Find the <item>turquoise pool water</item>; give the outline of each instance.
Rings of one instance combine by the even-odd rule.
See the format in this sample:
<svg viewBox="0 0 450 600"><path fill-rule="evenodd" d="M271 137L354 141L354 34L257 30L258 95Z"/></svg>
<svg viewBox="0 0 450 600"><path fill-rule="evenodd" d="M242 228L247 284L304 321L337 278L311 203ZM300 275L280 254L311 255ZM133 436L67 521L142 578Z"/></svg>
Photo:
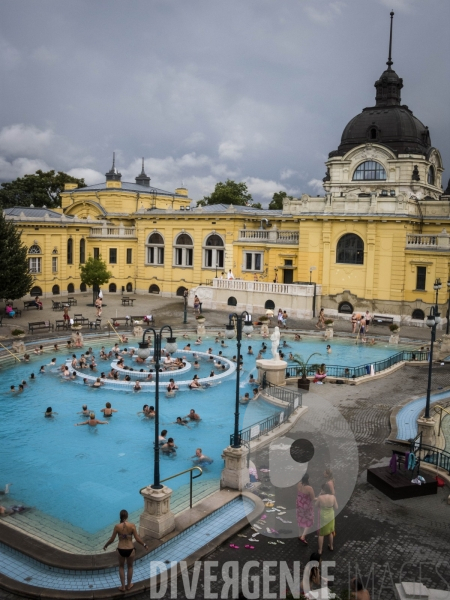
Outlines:
<svg viewBox="0 0 450 600"><path fill-rule="evenodd" d="M29 363L2 369L0 400L0 435L3 442L0 451L1 464L0 487L12 481L11 497L15 502L34 507L55 517L93 533L115 521L119 510L126 507L129 513L142 507L143 501L137 490L152 482L154 422L136 414L145 403L153 404L153 391L137 392L109 389L93 389L73 381L63 381L56 370L48 367L46 374L39 374L39 366L49 363L54 354L48 352L43 356L33 356ZM219 479L223 463L221 453L228 444L233 429L236 375L232 374L220 384L203 391L179 391L175 397L168 398L162 392L160 402L160 429L166 429L179 448L175 456L161 456L161 478L167 477L193 465L192 457L199 445L215 462L204 470L204 478ZM299 352L306 357L313 352L320 352L313 361L352 366L376 361L398 352L401 348L381 344L371 347L356 345L350 340L331 340L333 354L326 354L326 343L321 339L307 338L297 344L285 337L290 346L284 352ZM119 412L109 420L109 425L74 427L75 423L84 420L77 413L84 402L101 419L100 410L108 400ZM243 341L244 371L241 378L242 393L253 389L247 382L250 372L255 373L255 359L262 342L254 338ZM260 400L241 407L241 424L247 426L278 412L274 406ZM236 341L227 341L228 348L220 348L213 338L207 338L203 344L194 348L204 352L210 347L230 358L236 353ZM201 415L202 421L187 428L173 424L177 416L186 416L192 407ZM25 391L20 394L9 393L10 385L18 385L24 379L28 381ZM56 355L58 367L71 355L72 351L60 351ZM58 413L54 419L44 419L44 411L49 405ZM198 375L206 376L212 368L206 358ZM174 489L186 483L186 478L172 479L169 485ZM91 344L97 356L101 344L94 345L87 340L84 350ZM100 370L108 371L109 362L98 361ZM247 353L250 344L256 353L250 357ZM29 380L30 372L35 372L36 381ZM179 339L179 346L191 341ZM270 359L270 349L265 356ZM112 337L109 347L115 343Z"/></svg>
<svg viewBox="0 0 450 600"><path fill-rule="evenodd" d="M417 434L417 420L421 411L425 410L426 401L426 397L424 396L410 402L400 409L396 416L396 420L398 429L397 435L397 439L408 440L414 438ZM446 400L450 398L450 393L448 390L431 396L431 404L441 400ZM446 446L450 446L450 441L449 439Z"/></svg>

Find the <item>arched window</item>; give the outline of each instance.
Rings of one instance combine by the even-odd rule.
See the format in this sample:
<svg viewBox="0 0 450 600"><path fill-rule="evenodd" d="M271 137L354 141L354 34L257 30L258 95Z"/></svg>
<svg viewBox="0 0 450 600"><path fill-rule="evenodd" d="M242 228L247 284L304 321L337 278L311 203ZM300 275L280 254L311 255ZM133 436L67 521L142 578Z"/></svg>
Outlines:
<svg viewBox="0 0 450 600"><path fill-rule="evenodd" d="M154 284L151 284L149 288L149 293L158 294L160 293L160 289L158 285ZM179 295L178 292L177 295Z"/></svg>
<svg viewBox="0 0 450 600"><path fill-rule="evenodd" d="M69 284L68 284L67 288L67 292L70 293L74 293L75 291L74 285L75 284L71 283Z"/></svg>
<svg viewBox="0 0 450 600"><path fill-rule="evenodd" d="M60 289L59 285L54 285L52 288L52 294L55 295L59 295L60 293Z"/></svg>
<svg viewBox="0 0 450 600"><path fill-rule="evenodd" d="M80 286L80 292L85 292L87 291L87 287L85 283L81 283Z"/></svg>
<svg viewBox="0 0 450 600"><path fill-rule="evenodd" d="M29 254L42 254L40 246L36 245L38 244L34 244L29 248L28 253Z"/></svg>
<svg viewBox="0 0 450 600"><path fill-rule="evenodd" d="M386 180L386 172L382 165L375 161L365 161L356 168L353 174L353 181L364 180Z"/></svg>
<svg viewBox="0 0 450 600"><path fill-rule="evenodd" d="M341 302L338 307L338 313L349 314L353 314L354 310L352 305L348 302L344 301L345 302Z"/></svg>
<svg viewBox="0 0 450 600"><path fill-rule="evenodd" d="M161 234L154 232L149 237L147 243L147 264L158 265L164 265L164 240Z"/></svg>
<svg viewBox="0 0 450 600"><path fill-rule="evenodd" d="M38 286L34 286L30 291L30 295L33 296L41 296L42 294L42 289Z"/></svg>
<svg viewBox="0 0 450 600"><path fill-rule="evenodd" d="M131 282L130 282L129 283L128 282L126 286L126 290L127 292L131 292L133 291L133 287Z"/></svg>
<svg viewBox="0 0 450 600"><path fill-rule="evenodd" d="M182 233L177 236L174 246L174 266L191 267L193 266L193 241L190 235L186 233Z"/></svg>
<svg viewBox="0 0 450 600"><path fill-rule="evenodd" d="M377 129L374 127L370 129L370 139L372 140L376 140L377 138Z"/></svg>
<svg viewBox="0 0 450 600"><path fill-rule="evenodd" d="M67 241L67 264L73 264L73 242L72 238L69 238Z"/></svg>
<svg viewBox="0 0 450 600"><path fill-rule="evenodd" d="M117 290L116 284L115 283L111 283L110 285L109 283L109 292L111 293L115 293Z"/></svg>
<svg viewBox="0 0 450 600"><path fill-rule="evenodd" d="M364 242L358 235L350 233L342 236L338 242L336 253L336 263L355 264L364 264Z"/></svg>
<svg viewBox="0 0 450 600"><path fill-rule="evenodd" d="M229 297L227 303L228 306L236 306L237 304L237 299L234 297Z"/></svg>
<svg viewBox="0 0 450 600"><path fill-rule="evenodd" d="M275 308L275 303L271 300L267 300L265 303L264 308L270 310L274 310Z"/></svg>
<svg viewBox="0 0 450 600"><path fill-rule="evenodd" d="M430 166L428 170L427 179L428 184L433 185L435 185L435 174L434 167L432 166Z"/></svg>
<svg viewBox="0 0 450 600"><path fill-rule="evenodd" d="M79 248L79 260L80 264L84 264L86 262L85 257L85 246L86 248L85 240L83 237L80 241Z"/></svg>
<svg viewBox="0 0 450 600"><path fill-rule="evenodd" d="M176 297L177 296L185 297L184 296L185 291L187 291L187 288L183 286L181 286L177 289L176 293Z"/></svg>
<svg viewBox="0 0 450 600"><path fill-rule="evenodd" d="M425 314L423 310L419 309L415 309L412 314L412 319L423 320L425 319Z"/></svg>
<svg viewBox="0 0 450 600"><path fill-rule="evenodd" d="M216 234L211 234L206 239L203 251L203 264L204 268L210 268L215 269L219 268L223 269L224 265L224 254L225 250L223 238Z"/></svg>

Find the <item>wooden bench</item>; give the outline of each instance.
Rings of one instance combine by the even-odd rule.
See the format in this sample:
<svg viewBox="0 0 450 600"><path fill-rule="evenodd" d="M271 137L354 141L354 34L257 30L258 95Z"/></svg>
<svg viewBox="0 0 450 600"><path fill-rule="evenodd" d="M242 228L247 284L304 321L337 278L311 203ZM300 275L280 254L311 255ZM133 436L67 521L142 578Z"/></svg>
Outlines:
<svg viewBox="0 0 450 600"><path fill-rule="evenodd" d="M101 327L101 320L102 319L98 318L94 321L90 321L89 324L89 328L92 329L100 329Z"/></svg>
<svg viewBox="0 0 450 600"><path fill-rule="evenodd" d="M122 302L122 306L129 305L133 306L136 299L137 298L132 298L125 296L121 299Z"/></svg>
<svg viewBox="0 0 450 600"><path fill-rule="evenodd" d="M148 317L146 316L148 315L144 315L142 316L130 316L130 325L134 325L134 321L139 321L142 326L144 327L147 325L153 325L155 324L155 320L154 315L151 315L151 320L148 322L144 322L144 318Z"/></svg>
<svg viewBox="0 0 450 600"><path fill-rule="evenodd" d="M27 310L31 307L31 308L35 308L38 310L39 310L39 306L37 305L36 304L35 300L31 300L27 301L24 301L24 309L28 309Z"/></svg>
<svg viewBox="0 0 450 600"><path fill-rule="evenodd" d="M52 299L52 309L55 310L62 310L63 308L63 303L60 301L53 301Z"/></svg>
<svg viewBox="0 0 450 600"><path fill-rule="evenodd" d="M70 324L70 322L66 320L57 320L55 321L56 325L56 330L63 329L68 329Z"/></svg>
<svg viewBox="0 0 450 600"><path fill-rule="evenodd" d="M389 324L387 325L393 324L394 320L394 318L389 316L378 315L374 315L372 321L372 325Z"/></svg>
<svg viewBox="0 0 450 600"><path fill-rule="evenodd" d="M33 322L29 323L29 330L32 334L36 330L38 330L45 329L49 331L53 331L54 330L54 326L50 323L45 321L42 321L38 322Z"/></svg>
<svg viewBox="0 0 450 600"><path fill-rule="evenodd" d="M12 307L13 311L15 312L15 316L18 317L20 317L22 313L22 311L16 307ZM9 314L6 311L6 307L5 310L4 315L6 316Z"/></svg>
<svg viewBox="0 0 450 600"><path fill-rule="evenodd" d="M80 314L75 314L74 317L74 324L77 325L89 325L90 322L89 319Z"/></svg>
<svg viewBox="0 0 450 600"><path fill-rule="evenodd" d="M109 321L113 326L113 327L117 329L119 327L125 327L129 325L130 318L128 317L116 317L109 320Z"/></svg>
<svg viewBox="0 0 450 600"><path fill-rule="evenodd" d="M68 297L67 302L68 305L71 306L76 306L77 304L77 300L73 297Z"/></svg>

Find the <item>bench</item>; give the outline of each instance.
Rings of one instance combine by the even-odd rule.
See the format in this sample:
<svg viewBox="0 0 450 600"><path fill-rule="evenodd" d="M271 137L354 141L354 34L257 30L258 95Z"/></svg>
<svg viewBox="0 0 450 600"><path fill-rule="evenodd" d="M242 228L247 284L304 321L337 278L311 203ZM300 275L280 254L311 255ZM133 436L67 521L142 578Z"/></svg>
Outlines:
<svg viewBox="0 0 450 600"><path fill-rule="evenodd" d="M77 304L77 300L73 297L68 297L67 302L69 306L76 306Z"/></svg>
<svg viewBox="0 0 450 600"><path fill-rule="evenodd" d="M13 311L15 312L15 316L20 317L22 313L22 311L16 307L12 307ZM5 316L9 314L6 311L6 307L5 309Z"/></svg>
<svg viewBox="0 0 450 600"><path fill-rule="evenodd" d="M66 320L57 320L55 321L56 325L56 330L63 329L68 329L70 324L70 322Z"/></svg>
<svg viewBox="0 0 450 600"><path fill-rule="evenodd" d="M84 315L80 314L75 314L74 317L74 324L77 325L89 325L90 322L88 318L82 316Z"/></svg>
<svg viewBox="0 0 450 600"><path fill-rule="evenodd" d="M122 304L122 306L129 305L133 306L135 299L136 298L132 298L125 296L121 298Z"/></svg>
<svg viewBox="0 0 450 600"><path fill-rule="evenodd" d="M152 326L155 322L155 320L154 315L151 315L151 318L149 322L144 322L144 318L145 318L149 315L145 315L141 316L130 316L130 325L134 325L134 321L139 321L141 325L145 327L145 326L151 324Z"/></svg>
<svg viewBox="0 0 450 600"><path fill-rule="evenodd" d="M108 322L112 324L114 328L116 328L124 326L124 327L128 326L130 319L129 317L117 317L110 319Z"/></svg>
<svg viewBox="0 0 450 600"><path fill-rule="evenodd" d="M59 301L53 301L52 299L52 309L55 310L62 310L63 308L63 303Z"/></svg>
<svg viewBox="0 0 450 600"><path fill-rule="evenodd" d="M37 305L36 304L35 300L30 300L28 301L24 301L24 309L28 309L27 310L31 307L31 308L35 308L39 310L39 306Z"/></svg>
<svg viewBox="0 0 450 600"><path fill-rule="evenodd" d="M94 321L90 321L89 324L89 328L92 329L100 329L101 325L101 320L102 319L98 318Z"/></svg>
<svg viewBox="0 0 450 600"><path fill-rule="evenodd" d="M394 318L389 316L378 315L374 315L372 321L372 325L389 324L387 325L393 324L394 320Z"/></svg>
<svg viewBox="0 0 450 600"><path fill-rule="evenodd" d="M39 322L33 322L29 323L29 331L33 334L35 330L39 330L44 329L49 331L53 331L54 329L54 325L46 321L41 321Z"/></svg>

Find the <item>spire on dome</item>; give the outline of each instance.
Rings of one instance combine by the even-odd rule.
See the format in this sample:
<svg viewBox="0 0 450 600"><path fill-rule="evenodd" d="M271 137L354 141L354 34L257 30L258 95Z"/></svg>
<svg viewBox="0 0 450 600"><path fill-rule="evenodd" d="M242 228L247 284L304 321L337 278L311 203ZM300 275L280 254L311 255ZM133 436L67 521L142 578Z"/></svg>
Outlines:
<svg viewBox="0 0 450 600"><path fill-rule="evenodd" d="M113 152L113 161L112 166L109 172L106 173L106 180L109 181L121 181L121 173L118 172L115 166L115 152Z"/></svg>
<svg viewBox="0 0 450 600"><path fill-rule="evenodd" d="M390 27L389 54L387 64L387 68L375 83L376 91L376 107L382 107L393 106L395 105L400 106L401 102L401 90L403 86L403 81L391 67L393 63L392 56L392 43L393 21L394 12L391 11L390 16L391 20Z"/></svg>
<svg viewBox="0 0 450 600"><path fill-rule="evenodd" d="M149 187L150 185L151 178L146 175L144 168L144 158L142 158L142 169L140 175L135 178L136 183L140 185L143 185Z"/></svg>

